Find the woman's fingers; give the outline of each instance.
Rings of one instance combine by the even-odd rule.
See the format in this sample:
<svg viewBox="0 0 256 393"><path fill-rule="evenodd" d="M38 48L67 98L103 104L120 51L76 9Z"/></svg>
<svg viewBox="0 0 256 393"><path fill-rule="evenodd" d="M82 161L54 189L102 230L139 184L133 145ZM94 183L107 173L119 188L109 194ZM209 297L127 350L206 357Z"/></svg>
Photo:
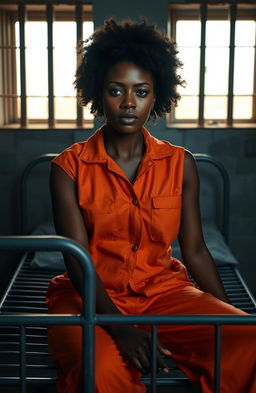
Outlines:
<svg viewBox="0 0 256 393"><path fill-rule="evenodd" d="M150 372L151 364L151 359L144 353L142 349L137 352L136 356L133 356L131 360L136 368L141 372L146 374ZM157 365L158 369L161 369L164 373L168 373L169 372L168 367L166 363L162 357L158 354L157 357ZM169 353L171 352L167 350L167 352Z"/></svg>
<svg viewBox="0 0 256 393"><path fill-rule="evenodd" d="M163 371L163 372L167 373L169 372L168 367L165 361L159 356L158 355L158 359L159 369L160 367ZM171 352L161 344L159 342L158 344L158 352L163 355L167 356L171 356Z"/></svg>
<svg viewBox="0 0 256 393"><path fill-rule="evenodd" d="M143 368L143 367L139 360L135 357L134 357L130 360L132 360L134 367L142 373L146 372L145 371Z"/></svg>
<svg viewBox="0 0 256 393"><path fill-rule="evenodd" d="M164 347L160 344L158 344L158 351L162 354L166 356L171 356L172 354L168 349Z"/></svg>
<svg viewBox="0 0 256 393"><path fill-rule="evenodd" d="M165 361L159 356L157 358L157 364L158 368L163 370L164 373L168 373L169 372L168 367Z"/></svg>
<svg viewBox="0 0 256 393"><path fill-rule="evenodd" d="M143 368L143 372L145 373L150 372L151 364L151 341L149 336L149 340L145 343L144 341L144 346L137 348L137 350L138 358ZM169 357L173 354L159 341L157 343L157 361L156 359L158 369L162 369L164 373L168 373L169 372L167 363L166 362L161 356L162 355Z"/></svg>
<svg viewBox="0 0 256 393"><path fill-rule="evenodd" d="M136 328L131 326L126 326L121 328L114 331L114 338L120 351L125 359L129 360L133 365L136 368L142 373L146 373L150 372L151 364L151 334L141 329ZM157 341L157 355L156 363L158 368L163 370L166 373L168 373L168 369L167 365L165 361L161 355L171 356L171 352L160 342Z"/></svg>
<svg viewBox="0 0 256 393"><path fill-rule="evenodd" d="M143 372L147 373L150 368L150 357L149 353L144 349L146 348L141 347L137 349L137 356L139 360L142 365L143 369Z"/></svg>
<svg viewBox="0 0 256 393"><path fill-rule="evenodd" d="M140 369L139 370L144 373L146 373L150 372L151 364L151 358L150 347L141 347L137 348L137 352L136 357L133 358L136 359L136 364L139 365ZM158 344L158 346L157 361L156 359L158 369L162 369L164 373L168 373L169 372L168 367L165 361L160 355L161 354L168 356L170 356L171 352L160 344Z"/></svg>

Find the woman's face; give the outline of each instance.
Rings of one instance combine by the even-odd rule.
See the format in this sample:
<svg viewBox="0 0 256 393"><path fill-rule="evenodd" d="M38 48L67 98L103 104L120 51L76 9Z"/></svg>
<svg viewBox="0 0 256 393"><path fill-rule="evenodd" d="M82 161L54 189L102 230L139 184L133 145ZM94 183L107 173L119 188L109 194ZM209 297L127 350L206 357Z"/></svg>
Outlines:
<svg viewBox="0 0 256 393"><path fill-rule="evenodd" d="M123 61L110 68L105 79L103 89L103 111L107 121L107 124L117 131L123 133L134 133L140 131L142 127L148 119L155 102L154 87L152 78L149 72L131 62Z"/></svg>

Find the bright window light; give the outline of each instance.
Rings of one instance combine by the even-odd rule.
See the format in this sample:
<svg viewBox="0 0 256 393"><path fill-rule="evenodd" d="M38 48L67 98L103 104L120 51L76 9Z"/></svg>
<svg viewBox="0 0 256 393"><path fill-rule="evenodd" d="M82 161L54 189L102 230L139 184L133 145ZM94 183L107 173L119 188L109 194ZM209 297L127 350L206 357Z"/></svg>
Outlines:
<svg viewBox="0 0 256 393"><path fill-rule="evenodd" d="M76 92L73 85L76 69L76 23L68 21L57 21L53 23L53 30L54 88L55 114L55 120L75 120L77 115L77 105ZM28 120L44 120L48 119L48 66L47 61L48 57L47 48L47 23L43 21L30 21L25 23L26 57L26 78L27 100ZM19 23L17 22L15 26L16 32L16 41L17 51L16 55L17 67L17 94L20 95L20 74L19 51ZM93 22L83 22L83 40L87 39L93 32ZM84 119L89 120L93 118L86 107L84 113ZM18 113L19 118L21 113Z"/></svg>
<svg viewBox="0 0 256 393"><path fill-rule="evenodd" d="M200 48L200 21L193 21L179 20L176 24L176 40L179 53L178 55L183 64L183 67L181 71L182 78L186 81L186 88L180 87L178 90L182 97L177 108L175 110L175 118L179 120L197 119L198 115L198 105L199 83Z"/></svg>
<svg viewBox="0 0 256 393"><path fill-rule="evenodd" d="M229 67L229 48L230 24L228 20L207 20L206 25L205 76L204 118L208 120L225 120L227 117L227 106ZM200 21L196 20L178 20L176 23L176 40L179 53L179 57L183 64L183 69L180 71L182 78L186 80L186 88L179 88L179 92L182 97L177 108L175 110L175 119L180 121L189 119L194 120L198 118L198 107L200 63L200 36L201 32ZM236 23L235 46L234 77L234 102L233 119L237 120L241 119L246 120L252 119L253 115L253 90L255 75L254 71L255 67L255 47L256 25L255 20L238 20Z"/></svg>

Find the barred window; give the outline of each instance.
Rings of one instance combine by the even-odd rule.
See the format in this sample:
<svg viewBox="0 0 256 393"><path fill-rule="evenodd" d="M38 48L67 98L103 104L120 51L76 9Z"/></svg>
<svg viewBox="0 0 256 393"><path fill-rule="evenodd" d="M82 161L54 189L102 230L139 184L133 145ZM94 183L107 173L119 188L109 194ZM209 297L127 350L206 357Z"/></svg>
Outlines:
<svg viewBox="0 0 256 393"><path fill-rule="evenodd" d="M79 5L75 6L65 5L23 5L18 6L8 4L0 6L0 16L3 28L0 44L0 49L3 61L3 73L4 77L0 86L0 107L2 114L0 124L12 127L47 127L67 128L80 127L91 128L93 124L93 117L90 113L89 108L80 108L77 104L76 92L73 85L76 68L76 54L77 44L81 39L85 40L93 33L93 26L91 5Z"/></svg>
<svg viewBox="0 0 256 393"><path fill-rule="evenodd" d="M170 33L176 42L179 52L179 56L184 65L180 73L186 81L186 87L179 90L182 97L178 106L168 118L168 125L202 126L254 126L256 121L255 91L256 87L255 58L256 14L256 5L250 4L245 5L245 2L234 4L207 5L203 1L202 4L192 4L188 5L170 4Z"/></svg>

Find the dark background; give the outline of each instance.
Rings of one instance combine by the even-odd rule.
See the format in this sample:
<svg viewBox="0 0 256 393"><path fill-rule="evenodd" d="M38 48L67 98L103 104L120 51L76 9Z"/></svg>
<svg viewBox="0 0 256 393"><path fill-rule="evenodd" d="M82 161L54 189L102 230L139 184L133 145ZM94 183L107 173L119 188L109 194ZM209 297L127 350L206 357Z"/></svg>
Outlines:
<svg viewBox="0 0 256 393"><path fill-rule="evenodd" d="M230 219L230 248L240 263L240 270L245 278L251 290L256 294L256 265L255 261L256 225L256 137L255 128L245 129L238 128L206 129L185 129L167 128L165 119L161 119L154 127L149 127L150 131L157 137L185 147L193 153L209 153L221 161L225 166L230 176L231 184ZM44 153L58 153L74 142L87 139L91 134L93 130L41 130L37 129L21 130L4 129L0 127L0 235L12 235L19 234L18 201L18 185L21 173L26 164L37 155ZM91 2L93 6L93 19L96 27L102 24L105 18L112 16L118 19L122 19L127 16L136 20L142 15L146 16L150 22L156 22L161 30L166 30L168 19L168 1L164 0L151 1L145 0L131 0L127 2L115 0L95 0ZM40 214L42 201L48 186L39 170L35 177L36 183L32 188L29 206L33 218ZM9 281L17 263L17 259L13 254L0 252L0 270L1 294ZM95 121L95 130L100 125Z"/></svg>

